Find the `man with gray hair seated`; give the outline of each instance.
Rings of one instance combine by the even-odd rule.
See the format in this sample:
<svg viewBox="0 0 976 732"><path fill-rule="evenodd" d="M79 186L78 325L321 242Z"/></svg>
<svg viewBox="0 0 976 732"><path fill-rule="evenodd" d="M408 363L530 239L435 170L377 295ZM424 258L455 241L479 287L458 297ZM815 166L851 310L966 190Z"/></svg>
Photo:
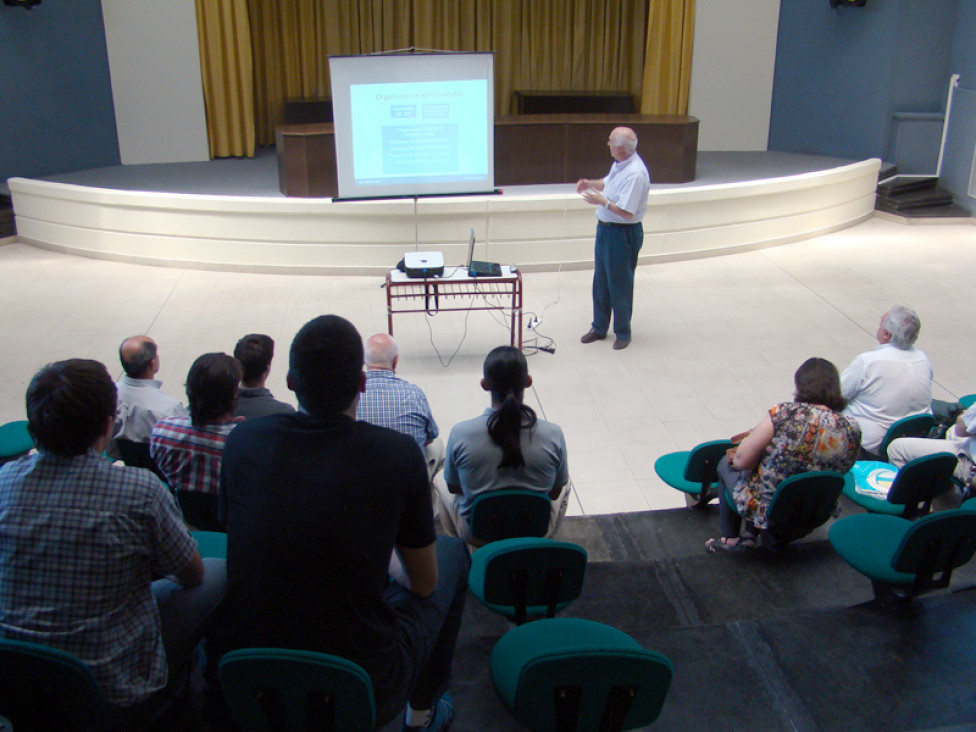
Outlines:
<svg viewBox="0 0 976 732"><path fill-rule="evenodd" d="M914 346L920 331L920 321L916 313L908 307L895 305L882 315L876 335L879 345L872 350L858 355L841 375L842 394L849 402L843 413L857 421L862 433L862 453L869 453L868 458L877 456L888 428L896 421L907 416L931 412L932 369L927 356Z"/></svg>
<svg viewBox="0 0 976 732"><path fill-rule="evenodd" d="M430 479L440 470L444 462L444 446L425 394L419 387L396 376L396 370L399 363L398 345L393 338L385 333L376 333L368 338L365 343L366 388L358 404L357 419L379 426L390 428L412 437L424 453Z"/></svg>

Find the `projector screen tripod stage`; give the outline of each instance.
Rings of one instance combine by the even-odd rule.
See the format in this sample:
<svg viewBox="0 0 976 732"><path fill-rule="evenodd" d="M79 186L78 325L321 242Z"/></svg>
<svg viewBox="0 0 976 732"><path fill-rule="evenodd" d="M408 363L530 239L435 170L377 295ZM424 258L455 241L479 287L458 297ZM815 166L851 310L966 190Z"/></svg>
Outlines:
<svg viewBox="0 0 976 732"><path fill-rule="evenodd" d="M493 53L402 53L330 57L339 199L492 193L494 189L493 80Z"/></svg>

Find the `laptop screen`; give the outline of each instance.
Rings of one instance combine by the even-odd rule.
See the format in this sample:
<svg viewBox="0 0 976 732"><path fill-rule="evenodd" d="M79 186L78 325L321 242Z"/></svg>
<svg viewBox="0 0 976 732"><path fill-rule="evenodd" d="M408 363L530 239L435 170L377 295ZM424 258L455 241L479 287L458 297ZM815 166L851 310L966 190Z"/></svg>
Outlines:
<svg viewBox="0 0 976 732"><path fill-rule="evenodd" d="M472 226L470 233L469 248L467 263L467 268L470 272L472 261L473 261L475 242L475 232Z"/></svg>

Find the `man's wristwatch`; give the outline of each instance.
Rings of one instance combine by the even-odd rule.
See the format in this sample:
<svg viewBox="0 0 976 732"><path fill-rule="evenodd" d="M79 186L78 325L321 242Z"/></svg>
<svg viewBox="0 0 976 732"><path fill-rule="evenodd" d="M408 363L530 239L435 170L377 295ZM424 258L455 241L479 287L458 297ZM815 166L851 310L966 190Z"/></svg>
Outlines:
<svg viewBox="0 0 976 732"><path fill-rule="evenodd" d="M610 211L612 202L608 200L607 200L604 206L608 211Z"/></svg>

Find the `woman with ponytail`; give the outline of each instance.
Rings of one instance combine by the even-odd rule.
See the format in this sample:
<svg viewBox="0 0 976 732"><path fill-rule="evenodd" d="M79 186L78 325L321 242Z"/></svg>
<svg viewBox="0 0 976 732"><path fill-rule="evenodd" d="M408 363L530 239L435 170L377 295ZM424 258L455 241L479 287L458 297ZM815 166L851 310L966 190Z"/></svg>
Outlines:
<svg viewBox="0 0 976 732"><path fill-rule="evenodd" d="M491 351L485 359L481 387L491 393L491 406L479 417L459 423L450 431L442 480L436 480L439 514L446 533L462 537L468 544L480 545L468 531L467 518L474 497L484 492L503 488L520 487L546 493L553 502L549 535L554 532L559 520L565 512L569 494L569 478L564 434L559 427L538 418L534 410L523 402L523 391L532 384L524 355L517 348L502 346Z"/></svg>

